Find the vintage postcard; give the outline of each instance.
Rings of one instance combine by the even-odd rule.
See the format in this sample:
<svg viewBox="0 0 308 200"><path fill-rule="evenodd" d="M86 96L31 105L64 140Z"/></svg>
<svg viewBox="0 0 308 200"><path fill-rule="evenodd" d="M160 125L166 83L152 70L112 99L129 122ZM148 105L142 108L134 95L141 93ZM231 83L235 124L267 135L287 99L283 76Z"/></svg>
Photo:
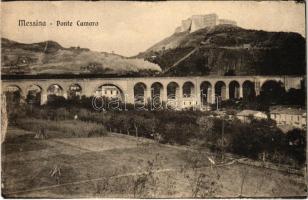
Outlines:
<svg viewBox="0 0 308 200"><path fill-rule="evenodd" d="M307 198L307 186L306 35L305 1L166 1L162 2L96 1L3 1L1 6L1 193L3 198L272 198Z"/></svg>

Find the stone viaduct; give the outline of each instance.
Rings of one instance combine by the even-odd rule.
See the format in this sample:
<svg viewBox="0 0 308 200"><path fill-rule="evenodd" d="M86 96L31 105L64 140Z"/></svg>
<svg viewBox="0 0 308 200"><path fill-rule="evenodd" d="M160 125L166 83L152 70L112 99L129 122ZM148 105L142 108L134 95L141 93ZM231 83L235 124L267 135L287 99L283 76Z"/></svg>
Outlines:
<svg viewBox="0 0 308 200"><path fill-rule="evenodd" d="M301 81L306 77L303 76L189 76L185 77L143 77L131 78L127 77L123 78L77 78L55 79L13 79L2 80L2 93L8 92L13 87L18 88L22 98L26 98L31 87L36 86L40 91L40 104L46 104L48 95L52 93L49 91L51 86L57 85L61 92L57 94L67 98L72 85L80 87L79 93L88 97L97 95L96 91L103 86L113 86L117 88L122 98L124 97L127 103L136 103L136 93L139 86L139 93L144 96L144 99L152 99L154 95L158 95L161 101L168 101L168 99L175 99L179 100L181 107L185 107L182 103L186 101L191 105L199 105L215 103L216 98L221 98L221 100L245 98L245 96L252 94L256 96L259 95L262 88L266 82L271 81L279 82L287 90L294 88L298 89L301 85Z"/></svg>

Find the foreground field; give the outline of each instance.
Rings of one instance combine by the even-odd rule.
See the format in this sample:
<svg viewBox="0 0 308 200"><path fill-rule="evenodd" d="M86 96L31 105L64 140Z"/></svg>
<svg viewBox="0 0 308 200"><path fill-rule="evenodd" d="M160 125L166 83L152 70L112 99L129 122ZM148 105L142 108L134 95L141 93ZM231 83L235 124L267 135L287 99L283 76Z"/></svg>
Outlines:
<svg viewBox="0 0 308 200"><path fill-rule="evenodd" d="M241 196L260 197L278 196L282 197L289 196L307 196L305 177L287 174L281 172L239 164L233 161L223 165L211 165L208 159L208 154L188 151L184 149L155 143L150 140L142 139L116 134L109 134L103 137L81 138L61 138L61 132L51 132L52 137L43 140L35 139L35 133L11 127L8 131L6 139L2 146L2 195L6 197L50 197L54 198L83 197L237 197Z"/></svg>

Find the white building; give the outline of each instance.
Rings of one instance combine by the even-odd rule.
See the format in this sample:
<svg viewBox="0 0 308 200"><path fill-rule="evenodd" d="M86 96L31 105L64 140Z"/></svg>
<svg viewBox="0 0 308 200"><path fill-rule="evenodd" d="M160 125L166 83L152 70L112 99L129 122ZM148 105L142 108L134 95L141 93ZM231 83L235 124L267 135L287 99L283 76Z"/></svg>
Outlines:
<svg viewBox="0 0 308 200"><path fill-rule="evenodd" d="M263 119L267 119L268 118L266 114L264 112L252 110L244 110L240 112L236 115L239 120L246 123L246 122L249 123L252 118L255 119L259 120Z"/></svg>
<svg viewBox="0 0 308 200"><path fill-rule="evenodd" d="M182 103L182 108L185 109L196 107L197 103L195 100L196 99L190 98L183 98Z"/></svg>
<svg viewBox="0 0 308 200"><path fill-rule="evenodd" d="M218 15L214 13L209 13L211 14L199 15L194 15L187 19L183 20L182 19L181 25L176 28L175 31L176 33L189 31L190 33L207 27L212 27L221 24L225 24L232 25L236 26L237 24L235 21L226 19L219 19Z"/></svg>
<svg viewBox="0 0 308 200"><path fill-rule="evenodd" d="M99 88L96 92L96 96L101 96L109 98L120 98L120 93L118 89L114 86L103 86Z"/></svg>
<svg viewBox="0 0 308 200"><path fill-rule="evenodd" d="M275 121L276 121L277 125L278 126L287 128L288 127L290 128L288 129L295 128L306 129L307 123L306 109L288 107L282 106L275 106L270 109L270 118Z"/></svg>
<svg viewBox="0 0 308 200"><path fill-rule="evenodd" d="M217 25L218 23L218 17L217 15L213 13L214 14L200 15L194 15L190 18L192 19L191 26L191 30L189 31L193 32L200 29L207 27L211 27Z"/></svg>

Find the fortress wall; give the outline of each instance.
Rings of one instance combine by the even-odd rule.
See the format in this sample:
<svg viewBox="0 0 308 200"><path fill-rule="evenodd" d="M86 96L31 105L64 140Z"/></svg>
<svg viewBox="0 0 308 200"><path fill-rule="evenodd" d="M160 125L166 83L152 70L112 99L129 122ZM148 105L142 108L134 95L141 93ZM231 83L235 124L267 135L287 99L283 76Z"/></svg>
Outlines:
<svg viewBox="0 0 308 200"><path fill-rule="evenodd" d="M192 21L189 17L188 19L184 20L182 20L182 24L181 29L182 32L190 30Z"/></svg>
<svg viewBox="0 0 308 200"><path fill-rule="evenodd" d="M182 20L181 26L176 28L175 31L176 33L181 32L188 31L193 32L206 27L210 27L215 26L219 24L226 24L233 25L237 25L236 21L224 19L219 19L217 14L213 13L210 14L202 15L193 15L192 17L185 20Z"/></svg>
<svg viewBox="0 0 308 200"><path fill-rule="evenodd" d="M218 24L225 24L232 25L236 26L237 25L236 21L224 19L219 19L218 22Z"/></svg>
<svg viewBox="0 0 308 200"><path fill-rule="evenodd" d="M192 17L192 21L191 32L207 27L209 27L217 25L218 21L218 16L215 14L209 14L207 15L193 15Z"/></svg>

